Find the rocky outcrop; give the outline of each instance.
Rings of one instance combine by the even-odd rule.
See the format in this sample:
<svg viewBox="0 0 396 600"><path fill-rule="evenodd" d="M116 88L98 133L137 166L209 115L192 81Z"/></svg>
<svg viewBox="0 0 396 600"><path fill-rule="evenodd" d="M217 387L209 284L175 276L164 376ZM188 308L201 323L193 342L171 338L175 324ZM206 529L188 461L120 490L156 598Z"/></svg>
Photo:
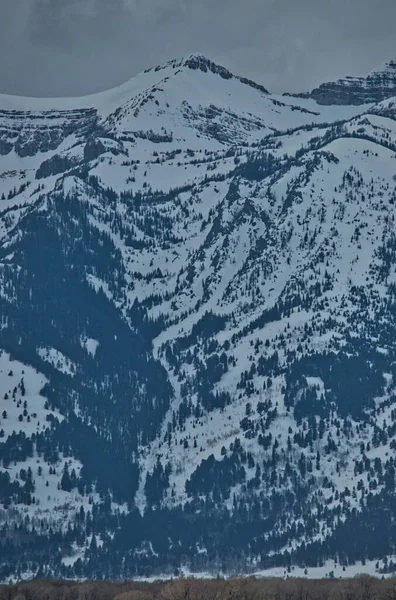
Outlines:
<svg viewBox="0 0 396 600"><path fill-rule="evenodd" d="M96 159L106 151L105 147L101 141L97 139L93 138L89 138L86 143L84 149L84 161L89 162Z"/></svg>
<svg viewBox="0 0 396 600"><path fill-rule="evenodd" d="M61 156L56 153L54 156L47 160L42 163L37 171L35 176L36 180L42 179L51 176L60 174L65 172L74 166L76 161L69 158L65 156Z"/></svg>

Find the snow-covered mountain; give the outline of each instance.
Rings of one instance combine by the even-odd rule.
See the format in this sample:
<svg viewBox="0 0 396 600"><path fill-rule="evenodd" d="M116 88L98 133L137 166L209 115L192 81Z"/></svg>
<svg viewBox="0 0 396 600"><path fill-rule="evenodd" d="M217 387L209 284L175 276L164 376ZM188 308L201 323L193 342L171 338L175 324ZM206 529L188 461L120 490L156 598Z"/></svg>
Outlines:
<svg viewBox="0 0 396 600"><path fill-rule="evenodd" d="M0 96L0 504L0 579L40 574L73 577L117 577L174 573L183 568L198 572L253 572L269 568L313 567L331 563L335 575L357 561L378 561L378 569L391 570L396 538L393 516L395 505L396 224L396 130L394 93L371 89L373 102L351 105L318 103L315 99L272 95L260 85L232 74L203 56L195 55L151 69L114 90L81 99L31 99Z"/></svg>

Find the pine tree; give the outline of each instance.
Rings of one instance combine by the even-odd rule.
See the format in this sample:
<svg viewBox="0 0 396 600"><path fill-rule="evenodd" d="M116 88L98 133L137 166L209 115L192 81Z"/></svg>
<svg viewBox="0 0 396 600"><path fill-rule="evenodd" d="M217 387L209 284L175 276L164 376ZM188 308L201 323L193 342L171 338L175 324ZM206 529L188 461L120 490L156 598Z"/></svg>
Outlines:
<svg viewBox="0 0 396 600"><path fill-rule="evenodd" d="M72 482L69 473L68 469L68 465L69 464L65 463L61 480L60 486L62 490L69 492L72 490Z"/></svg>

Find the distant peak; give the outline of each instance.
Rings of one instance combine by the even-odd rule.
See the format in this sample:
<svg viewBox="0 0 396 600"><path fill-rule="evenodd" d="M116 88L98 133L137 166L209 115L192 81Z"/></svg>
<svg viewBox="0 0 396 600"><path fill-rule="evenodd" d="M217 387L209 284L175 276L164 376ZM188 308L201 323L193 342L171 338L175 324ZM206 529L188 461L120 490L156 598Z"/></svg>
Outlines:
<svg viewBox="0 0 396 600"><path fill-rule="evenodd" d="M392 60L389 61L384 63L378 67L377 67L368 73L366 77L368 79L383 74L385 75L390 74L396 74L396 61Z"/></svg>
<svg viewBox="0 0 396 600"><path fill-rule="evenodd" d="M365 76L361 77L357 76L347 76L336 81L321 84L318 88L314 89L310 94L304 94L305 97L311 97L316 100L319 104L341 104L345 105L376 104L391 97L396 96L396 61L390 60L370 72Z"/></svg>

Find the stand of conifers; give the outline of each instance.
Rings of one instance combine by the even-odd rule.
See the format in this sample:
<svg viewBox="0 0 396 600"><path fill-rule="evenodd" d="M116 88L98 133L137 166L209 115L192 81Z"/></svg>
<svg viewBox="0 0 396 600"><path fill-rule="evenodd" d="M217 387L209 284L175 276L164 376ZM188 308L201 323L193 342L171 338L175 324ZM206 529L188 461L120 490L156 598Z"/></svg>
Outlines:
<svg viewBox="0 0 396 600"><path fill-rule="evenodd" d="M396 600L396 577L382 579L360 574L352 579L321 579L313 580L298 578L233 578L225 579L176 579L168 581L156 581L151 583L127 581L121 582L102 581L90 582L79 582L64 580L53 580L47 579L0 586L0 600Z"/></svg>

